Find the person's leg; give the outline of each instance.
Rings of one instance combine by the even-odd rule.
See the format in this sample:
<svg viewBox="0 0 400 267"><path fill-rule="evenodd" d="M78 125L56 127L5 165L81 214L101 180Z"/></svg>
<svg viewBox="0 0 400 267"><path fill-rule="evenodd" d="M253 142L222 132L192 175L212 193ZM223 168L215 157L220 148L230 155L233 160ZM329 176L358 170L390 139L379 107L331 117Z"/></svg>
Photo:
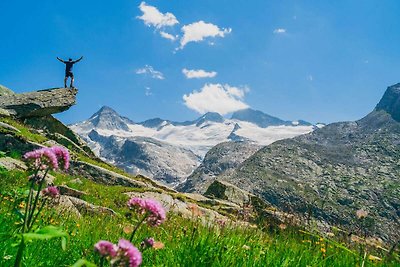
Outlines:
<svg viewBox="0 0 400 267"><path fill-rule="evenodd" d="M64 82L64 88L67 88L67 81L68 77L66 76L65 75Z"/></svg>
<svg viewBox="0 0 400 267"><path fill-rule="evenodd" d="M72 75L71 79L70 88L75 88L73 86L74 78Z"/></svg>

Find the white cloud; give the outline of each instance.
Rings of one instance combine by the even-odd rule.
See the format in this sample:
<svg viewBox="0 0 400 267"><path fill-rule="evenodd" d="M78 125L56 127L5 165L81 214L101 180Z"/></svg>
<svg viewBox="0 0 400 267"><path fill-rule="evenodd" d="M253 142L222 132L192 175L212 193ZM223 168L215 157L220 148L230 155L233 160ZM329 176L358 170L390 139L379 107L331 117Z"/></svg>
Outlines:
<svg viewBox="0 0 400 267"><path fill-rule="evenodd" d="M276 34L282 34L286 33L286 29L282 28L278 28L274 30L273 33Z"/></svg>
<svg viewBox="0 0 400 267"><path fill-rule="evenodd" d="M190 42L198 42L202 41L206 38L211 37L225 37L225 35L230 33L232 31L231 28L225 29L224 28L220 29L218 26L211 23L206 23L203 21L200 21L185 25L182 28L183 36L180 41L181 46L180 47L181 49L187 44Z"/></svg>
<svg viewBox="0 0 400 267"><path fill-rule="evenodd" d="M189 70L185 68L182 71L182 72L186 77L186 78L190 79L195 78L212 78L216 76L217 74L218 73L214 71L208 72L206 71L201 69L197 70Z"/></svg>
<svg viewBox="0 0 400 267"><path fill-rule="evenodd" d="M153 67L149 65L145 65L144 67L136 70L136 74L140 74L149 75L153 78L155 79L159 79L161 80L165 79L163 73L154 69Z"/></svg>
<svg viewBox="0 0 400 267"><path fill-rule="evenodd" d="M143 20L145 24L149 26L153 26L159 29L166 26L172 26L179 23L175 16L171 13L168 12L163 14L156 7L148 5L144 2L141 2L140 6L139 4L139 9L143 12L143 16L138 16L139 19Z"/></svg>
<svg viewBox="0 0 400 267"><path fill-rule="evenodd" d="M314 79L312 75L308 75L307 78L308 81L313 81L313 79Z"/></svg>
<svg viewBox="0 0 400 267"><path fill-rule="evenodd" d="M149 96L153 95L153 94L150 87L146 87L145 90L145 96Z"/></svg>
<svg viewBox="0 0 400 267"><path fill-rule="evenodd" d="M189 108L201 114L208 112L217 112L223 115L228 113L247 108L250 106L243 102L243 98L245 94L250 89L246 88L241 88L233 87L228 85L214 84L205 84L200 91L194 91L187 95L183 95L184 104Z"/></svg>
<svg viewBox="0 0 400 267"><path fill-rule="evenodd" d="M175 36L169 33L162 31L160 31L161 38L162 37L166 39L170 39L168 40L175 41L177 38L177 36Z"/></svg>

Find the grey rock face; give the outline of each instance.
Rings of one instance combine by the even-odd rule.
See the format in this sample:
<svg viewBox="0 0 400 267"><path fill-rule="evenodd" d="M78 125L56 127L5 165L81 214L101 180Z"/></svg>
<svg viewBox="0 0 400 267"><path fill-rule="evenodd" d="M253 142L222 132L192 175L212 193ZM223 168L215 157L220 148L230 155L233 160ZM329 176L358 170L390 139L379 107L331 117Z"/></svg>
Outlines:
<svg viewBox="0 0 400 267"><path fill-rule="evenodd" d="M301 214L308 213L318 220L333 225L337 225L356 230L358 221L355 214L358 209L363 209L369 211L369 218L374 224L366 230L371 234L376 234L387 240L399 237L400 201L400 124L396 119L400 101L399 84L389 88L375 110L362 119L354 122L333 123L309 134L276 142L261 149L237 167L231 175L224 175L220 178L261 197L266 201L285 211Z"/></svg>
<svg viewBox="0 0 400 267"><path fill-rule="evenodd" d="M128 125L127 124L127 120L129 120L122 117L115 111L109 107L105 106L103 106L99 111L94 114L93 115L89 120L93 125L95 127L111 130L122 130L129 131Z"/></svg>
<svg viewBox="0 0 400 267"><path fill-rule="evenodd" d="M134 174L140 174L150 178L154 178L168 185L173 186L179 183L192 173L193 169L197 167L201 160L193 153L189 150L168 144L151 138L141 137L134 137L122 139L114 136L101 136L94 130L88 135L91 140L101 144L100 156L110 162L112 162L117 166L122 168L128 172Z"/></svg>
<svg viewBox="0 0 400 267"><path fill-rule="evenodd" d="M391 115L393 119L400 122L400 83L397 84L389 87L388 88L383 97L376 107L375 110L377 111L381 110L385 111Z"/></svg>
<svg viewBox="0 0 400 267"><path fill-rule="evenodd" d="M15 93L11 90L8 88L4 86L0 85L0 96L5 96L14 95Z"/></svg>
<svg viewBox="0 0 400 267"><path fill-rule="evenodd" d="M224 142L213 147L206 155L200 166L189 176L185 182L177 187L178 190L184 192L189 192L204 193L210 184L215 180L217 176L223 173L227 174L257 151L262 146L247 142Z"/></svg>
<svg viewBox="0 0 400 267"><path fill-rule="evenodd" d="M245 109L237 111L233 113L231 118L237 120L245 121L253 123L259 126L264 128L269 126L286 125L292 125L292 121L285 121L279 118L266 114L261 111L255 110L248 108L249 109ZM297 125L304 125L308 126L312 124L303 120L299 120Z"/></svg>
<svg viewBox="0 0 400 267"><path fill-rule="evenodd" d="M51 89L19 94L4 94L0 99L0 108L7 110L11 114L21 118L32 117L40 117L64 111L68 109L75 104L77 91L76 89L60 88Z"/></svg>

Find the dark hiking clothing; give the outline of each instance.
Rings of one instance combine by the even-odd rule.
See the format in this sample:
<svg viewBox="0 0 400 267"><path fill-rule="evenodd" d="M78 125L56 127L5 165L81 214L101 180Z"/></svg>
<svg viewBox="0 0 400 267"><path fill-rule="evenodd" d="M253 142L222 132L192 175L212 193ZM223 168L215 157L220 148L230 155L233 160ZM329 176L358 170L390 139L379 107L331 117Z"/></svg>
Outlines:
<svg viewBox="0 0 400 267"><path fill-rule="evenodd" d="M68 73L72 73L73 65L77 62L73 61L64 61L64 62L66 66L65 72Z"/></svg>
<svg viewBox="0 0 400 267"><path fill-rule="evenodd" d="M74 78L73 72L71 71L66 71L65 73L65 77L69 77Z"/></svg>

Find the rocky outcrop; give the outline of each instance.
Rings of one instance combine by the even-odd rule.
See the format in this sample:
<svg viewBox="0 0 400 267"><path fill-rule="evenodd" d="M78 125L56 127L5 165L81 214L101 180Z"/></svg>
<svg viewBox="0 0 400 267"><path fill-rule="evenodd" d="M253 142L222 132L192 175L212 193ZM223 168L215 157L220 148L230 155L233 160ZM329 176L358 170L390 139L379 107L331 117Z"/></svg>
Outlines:
<svg viewBox="0 0 400 267"><path fill-rule="evenodd" d="M207 189L205 193L204 192L204 196L211 198L216 198L228 201L242 206L243 205L249 203L252 196L253 195L227 182L216 180L215 180Z"/></svg>
<svg viewBox="0 0 400 267"><path fill-rule="evenodd" d="M248 142L225 142L217 145L208 151L201 165L188 177L184 183L180 184L177 188L178 191L194 193L192 192L200 193L204 193L210 184L215 180L217 176L226 173L227 175L244 161L257 151L262 146Z"/></svg>
<svg viewBox="0 0 400 267"><path fill-rule="evenodd" d="M375 110L377 111L382 110L388 113L392 116L392 118L399 122L400 122L400 83L397 84L389 87L388 88L383 97L376 107Z"/></svg>
<svg viewBox="0 0 400 267"><path fill-rule="evenodd" d="M79 175L91 180L97 183L108 185L119 185L128 187L143 188L147 188L151 186L142 182L134 180L125 176L103 168L86 162L80 161L71 161L71 166L70 170L71 174L79 176Z"/></svg>
<svg viewBox="0 0 400 267"><path fill-rule="evenodd" d="M369 211L368 220L370 225L365 231L373 235L378 235L387 241L394 240L400 236L398 231L400 218L400 171L399 167L400 159L400 122L396 119L399 113L400 93L400 84L388 88L375 110L362 119L354 122L333 123L306 135L276 142L261 149L241 164L230 174L219 178L247 191L259 196L281 210L296 214L305 214L321 222L333 225L339 225L348 229L355 229L359 226L355 211L361 209Z"/></svg>
<svg viewBox="0 0 400 267"><path fill-rule="evenodd" d="M2 90L2 92L8 92L1 95L0 102L0 108L9 112L10 114L20 118L33 117L40 117L64 111L68 109L76 103L76 99L77 89L59 88L42 90L39 91L19 94L9 93L8 91Z"/></svg>

